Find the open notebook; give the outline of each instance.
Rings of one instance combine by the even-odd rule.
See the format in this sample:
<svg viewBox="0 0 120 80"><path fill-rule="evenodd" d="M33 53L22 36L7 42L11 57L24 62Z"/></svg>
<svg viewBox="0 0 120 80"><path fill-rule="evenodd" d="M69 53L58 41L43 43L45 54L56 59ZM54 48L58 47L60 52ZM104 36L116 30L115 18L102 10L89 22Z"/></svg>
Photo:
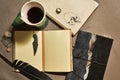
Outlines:
<svg viewBox="0 0 120 80"><path fill-rule="evenodd" d="M73 70L72 67L72 55L71 32L70 30L55 30L51 31L16 31L14 32L15 46L15 50L14 59L16 59L24 61L30 64L36 68L41 71L54 72L68 72Z"/></svg>
<svg viewBox="0 0 120 80"><path fill-rule="evenodd" d="M71 30L74 36L76 34L88 18L98 6L98 3L96 1L92 0L30 0L33 1L37 1L44 5L44 6L46 10L48 18L49 17L58 24L62 27L66 29L71 29Z"/></svg>

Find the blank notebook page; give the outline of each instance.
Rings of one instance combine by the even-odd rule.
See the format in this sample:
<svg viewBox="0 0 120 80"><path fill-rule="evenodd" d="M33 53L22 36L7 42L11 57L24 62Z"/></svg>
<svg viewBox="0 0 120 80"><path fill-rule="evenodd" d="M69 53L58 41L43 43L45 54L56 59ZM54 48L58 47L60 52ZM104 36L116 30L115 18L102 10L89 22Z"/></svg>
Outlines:
<svg viewBox="0 0 120 80"><path fill-rule="evenodd" d="M70 30L67 30L63 31L48 31L44 32L44 48L45 46L44 51L45 51L44 54L45 52L44 57L45 67L45 71L49 71L53 72L58 71L65 72L63 71L67 72L65 71L71 71L71 60L72 62L71 57L71 48L70 50L71 46L71 39Z"/></svg>

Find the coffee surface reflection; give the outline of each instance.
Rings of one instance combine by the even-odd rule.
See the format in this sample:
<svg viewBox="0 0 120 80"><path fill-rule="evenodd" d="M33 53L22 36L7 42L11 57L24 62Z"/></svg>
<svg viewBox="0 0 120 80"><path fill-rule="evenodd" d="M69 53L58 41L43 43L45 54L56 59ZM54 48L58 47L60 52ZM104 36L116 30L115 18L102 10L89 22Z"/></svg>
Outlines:
<svg viewBox="0 0 120 80"><path fill-rule="evenodd" d="M40 8L36 7L31 7L33 8L30 8L27 14L28 16L28 20L32 23L37 23L43 19L44 14L42 10Z"/></svg>

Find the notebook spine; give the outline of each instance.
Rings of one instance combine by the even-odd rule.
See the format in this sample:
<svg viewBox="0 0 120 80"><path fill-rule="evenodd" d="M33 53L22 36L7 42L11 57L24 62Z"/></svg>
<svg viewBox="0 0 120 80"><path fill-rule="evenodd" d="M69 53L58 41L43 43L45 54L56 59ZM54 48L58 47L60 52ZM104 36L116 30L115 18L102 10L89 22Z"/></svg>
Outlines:
<svg viewBox="0 0 120 80"><path fill-rule="evenodd" d="M44 54L45 56L44 52L45 54L44 49L44 31L42 31L42 71L45 71L45 59L44 59L45 57Z"/></svg>

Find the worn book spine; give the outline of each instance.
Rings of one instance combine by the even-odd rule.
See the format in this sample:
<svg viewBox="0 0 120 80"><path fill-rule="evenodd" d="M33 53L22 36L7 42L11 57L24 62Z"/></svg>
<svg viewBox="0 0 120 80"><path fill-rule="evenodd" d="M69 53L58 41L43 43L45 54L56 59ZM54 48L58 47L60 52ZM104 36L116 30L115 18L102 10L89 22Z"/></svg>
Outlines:
<svg viewBox="0 0 120 80"><path fill-rule="evenodd" d="M45 56L44 52L45 54L44 47L44 31L42 31L42 70L45 71L45 66L44 68L45 64L45 60L44 57L45 59L44 55Z"/></svg>

